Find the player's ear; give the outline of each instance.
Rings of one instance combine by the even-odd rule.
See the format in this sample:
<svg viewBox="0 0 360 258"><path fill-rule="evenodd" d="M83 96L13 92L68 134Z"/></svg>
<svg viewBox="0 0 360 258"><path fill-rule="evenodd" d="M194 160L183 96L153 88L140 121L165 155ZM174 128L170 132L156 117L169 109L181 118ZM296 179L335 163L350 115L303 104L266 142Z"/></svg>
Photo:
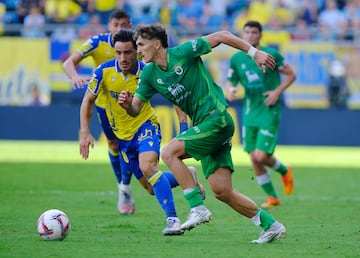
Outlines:
<svg viewBox="0 0 360 258"><path fill-rule="evenodd" d="M159 40L155 40L155 47L158 51L160 49L161 45L161 41Z"/></svg>

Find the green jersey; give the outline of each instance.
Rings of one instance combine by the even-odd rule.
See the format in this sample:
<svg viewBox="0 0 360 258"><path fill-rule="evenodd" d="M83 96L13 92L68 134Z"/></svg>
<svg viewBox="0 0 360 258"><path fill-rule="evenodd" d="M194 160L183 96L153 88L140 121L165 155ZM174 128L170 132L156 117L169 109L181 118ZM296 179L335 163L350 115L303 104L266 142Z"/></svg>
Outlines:
<svg viewBox="0 0 360 258"><path fill-rule="evenodd" d="M228 105L226 101L221 87L216 84L207 70L200 56L211 52L211 47L206 38L201 37L184 43L176 47L167 49L167 68L164 70L154 63L149 64L143 69L135 95L147 103L154 94L159 93L168 100L181 108L190 118L195 126L200 123L210 114L216 111L223 112Z"/></svg>
<svg viewBox="0 0 360 258"><path fill-rule="evenodd" d="M284 66L284 59L278 51L274 49L266 47L262 47L259 49L272 55L276 63L276 68L273 70L267 68L265 73L261 70L250 56L243 52L239 52L233 55L230 61L230 67L228 76L228 80L234 85L238 85L239 83L245 88L245 95L243 101L242 113L244 126L260 126L279 125L281 114L281 110L280 99L275 105L271 106L265 105L266 96L263 96L264 92L276 89L280 84L280 76L279 67Z"/></svg>

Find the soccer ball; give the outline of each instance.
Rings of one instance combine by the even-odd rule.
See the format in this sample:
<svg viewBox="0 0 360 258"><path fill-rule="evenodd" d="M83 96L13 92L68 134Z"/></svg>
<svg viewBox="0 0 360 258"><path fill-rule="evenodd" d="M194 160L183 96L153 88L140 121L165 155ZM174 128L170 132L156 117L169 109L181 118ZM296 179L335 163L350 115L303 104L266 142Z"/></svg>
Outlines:
<svg viewBox="0 0 360 258"><path fill-rule="evenodd" d="M55 209L51 209L42 213L39 218L37 224L37 229L40 236L41 237L46 240L57 240L61 241L61 240L65 239L70 232L71 227L70 226L70 222L69 218L63 211Z"/></svg>

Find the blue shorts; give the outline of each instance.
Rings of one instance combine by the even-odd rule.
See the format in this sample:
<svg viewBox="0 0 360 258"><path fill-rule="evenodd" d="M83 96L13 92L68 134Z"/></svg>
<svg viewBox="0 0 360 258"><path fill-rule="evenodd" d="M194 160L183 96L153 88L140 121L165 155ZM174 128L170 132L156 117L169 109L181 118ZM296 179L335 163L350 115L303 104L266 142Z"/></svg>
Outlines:
<svg viewBox="0 0 360 258"><path fill-rule="evenodd" d="M138 179L144 176L140 169L139 162L139 154L144 152L153 151L157 153L159 158L160 151L161 133L159 124L152 122L148 120L139 128L137 132L134 136L132 140L128 141L118 139L117 141L118 147L121 153L121 160L120 158L122 172L128 173L130 172L134 174L137 179Z"/></svg>
<svg viewBox="0 0 360 258"><path fill-rule="evenodd" d="M101 126L105 135L108 140L115 140L116 138L115 134L113 132L109 122L108 118L106 114L106 110L105 109L98 106L95 106L98 114L98 119Z"/></svg>

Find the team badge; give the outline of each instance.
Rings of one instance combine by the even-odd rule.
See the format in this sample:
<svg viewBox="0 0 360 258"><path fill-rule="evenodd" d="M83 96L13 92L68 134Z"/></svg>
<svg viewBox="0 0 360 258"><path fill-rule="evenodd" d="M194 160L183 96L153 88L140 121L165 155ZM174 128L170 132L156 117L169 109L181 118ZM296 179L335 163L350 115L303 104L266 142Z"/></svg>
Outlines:
<svg viewBox="0 0 360 258"><path fill-rule="evenodd" d="M183 68L180 66L176 66L175 68L175 72L178 76L179 75L183 74Z"/></svg>

